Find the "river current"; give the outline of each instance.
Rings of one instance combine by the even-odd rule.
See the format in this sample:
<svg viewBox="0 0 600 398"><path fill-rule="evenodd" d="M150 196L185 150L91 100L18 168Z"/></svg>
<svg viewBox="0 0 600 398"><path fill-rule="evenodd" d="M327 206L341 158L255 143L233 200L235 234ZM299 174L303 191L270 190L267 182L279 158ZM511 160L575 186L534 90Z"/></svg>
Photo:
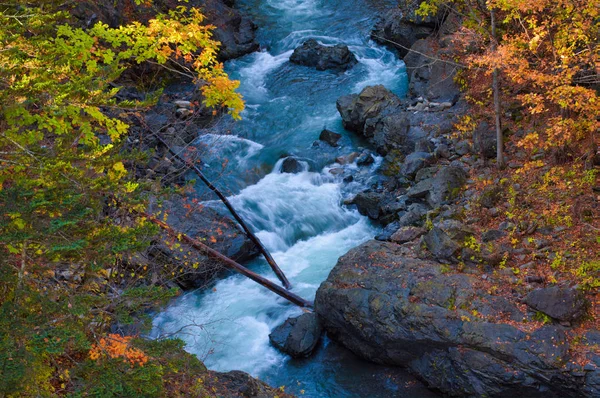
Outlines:
<svg viewBox="0 0 600 398"><path fill-rule="evenodd" d="M367 85L382 84L400 96L406 92L407 79L403 62L388 50L370 41L369 34L378 12L394 5L392 0L239 0L235 3L259 25L257 36L263 50L230 62L225 66L231 77L241 81L240 91L247 103L240 122L223 121L221 128L228 135L204 134L198 140L212 150L213 156L204 158L206 172L224 191L230 193L230 200L268 248L293 285L293 292L312 301L320 283L325 280L339 257L349 250L376 235L378 229L355 210L343 206L343 198L369 184L368 178L348 184L329 172L332 166L330 157L319 156L312 145L324 127L343 134L338 156L355 150L362 144L354 135L343 130L335 102L341 95L358 92ZM271 346L268 337L270 331L289 317L301 314L301 310L253 282L238 275L232 275L217 282L208 289L183 295L154 318L153 337L174 333L186 342L188 351L197 355L211 369L219 371L243 370L275 386L284 386L287 392L306 397L424 397L435 396L401 370L374 365L357 359L349 352L325 337L312 358L294 361ZM288 63L292 51L310 37L324 44L347 44L360 63L344 73L321 71ZM302 160L304 171L296 174L281 173L282 156L294 155ZM261 257L246 266L274 281L279 282ZM218 201L208 200L205 205L219 207ZM379 158L369 169L373 173L380 163Z"/></svg>

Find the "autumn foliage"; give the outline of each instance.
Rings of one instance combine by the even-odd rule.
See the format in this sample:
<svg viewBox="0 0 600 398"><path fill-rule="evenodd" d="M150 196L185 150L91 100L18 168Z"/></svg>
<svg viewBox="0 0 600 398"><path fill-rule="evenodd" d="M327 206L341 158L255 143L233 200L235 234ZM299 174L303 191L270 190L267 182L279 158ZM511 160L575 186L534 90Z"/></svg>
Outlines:
<svg viewBox="0 0 600 398"><path fill-rule="evenodd" d="M180 6L166 15L158 15L144 24L136 22L114 29L101 22L83 29L71 19L69 2L50 1L40 2L14 0L2 2L0 13L0 397L87 396L164 396L165 380L172 371L160 357L148 355L129 338L107 333L112 324L133 324L150 308L173 297L177 292L139 279L141 275L127 273L129 283L124 283L123 257L146 249L156 234L156 228L131 214L135 210L145 210L147 184L134 178L130 168L145 156L125 147L130 129L128 116L152 106L160 96L160 86L144 100L123 100L118 98L123 73L139 65L146 65L188 78L201 90L206 106L227 111L237 119L244 103L236 90L238 83L229 79L216 57L219 44L212 39L212 27L204 24L204 17L198 10Z"/></svg>

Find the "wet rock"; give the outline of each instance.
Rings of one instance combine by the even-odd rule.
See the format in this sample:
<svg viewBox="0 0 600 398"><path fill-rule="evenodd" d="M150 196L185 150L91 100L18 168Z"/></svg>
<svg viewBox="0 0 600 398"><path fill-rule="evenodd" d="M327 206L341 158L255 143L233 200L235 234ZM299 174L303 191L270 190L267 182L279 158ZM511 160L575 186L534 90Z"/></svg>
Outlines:
<svg viewBox="0 0 600 398"><path fill-rule="evenodd" d="M271 343L277 348L295 358L308 357L312 352L316 346L320 338L322 332L322 328L320 322L316 313L306 313L298 317L288 319L281 325L275 328L269 336Z"/></svg>
<svg viewBox="0 0 600 398"><path fill-rule="evenodd" d="M446 261L455 261L457 255L461 248L461 246L456 242L445 232L441 228L435 227L424 236L424 241L429 251L436 259Z"/></svg>
<svg viewBox="0 0 600 398"><path fill-rule="evenodd" d="M400 244L405 243L413 241L426 233L426 229L412 226L407 226L399 229L390 237L390 241Z"/></svg>
<svg viewBox="0 0 600 398"><path fill-rule="evenodd" d="M361 357L375 362L407 367L431 386L453 396L488 396L503 397L522 396L542 398L576 397L595 398L600 391L598 384L586 376L585 381L565 370L562 364L570 360L569 345L564 328L550 325L543 326L532 332L523 331L509 324L490 321L486 316L501 313L508 314L511 320L522 320L526 315L508 299L487 293L493 284L473 275L446 273L438 263L406 257L404 247L390 242L369 241L342 256L317 293L315 307L329 335Z"/></svg>
<svg viewBox="0 0 600 398"><path fill-rule="evenodd" d="M283 173L290 173L295 174L304 171L304 166L297 158L293 157L288 157L283 161L281 169Z"/></svg>
<svg viewBox="0 0 600 398"><path fill-rule="evenodd" d="M405 10L398 8L393 8L379 18L371 33L371 38L375 41L396 50L400 58L406 57L411 46L418 40L428 37L433 31L431 24L422 24L423 19L416 16L413 11L412 14L415 18L411 20Z"/></svg>
<svg viewBox="0 0 600 398"><path fill-rule="evenodd" d="M368 152L368 151L364 151L357 160L357 165L360 166L367 166L373 164L375 160L371 153Z"/></svg>
<svg viewBox="0 0 600 398"><path fill-rule="evenodd" d="M425 152L414 152L407 156L406 157L401 169L401 173L407 177L414 178L417 172L423 168L431 165L435 161L435 157L431 153Z"/></svg>
<svg viewBox="0 0 600 398"><path fill-rule="evenodd" d="M556 286L538 289L529 293L525 299L525 303L532 308L542 312L560 321L574 321L578 319L584 314L587 303L585 297L581 291L572 288Z"/></svg>
<svg viewBox="0 0 600 398"><path fill-rule="evenodd" d="M353 200L352 203L356 205L359 212L363 215L367 216L372 219L376 220L380 217L381 211L381 203L383 199L384 194L377 192L371 192L367 191L365 192L361 192L356 195Z"/></svg>
<svg viewBox="0 0 600 398"><path fill-rule="evenodd" d="M305 66L314 67L318 70L326 70L343 71L348 69L358 63L354 54L349 50L347 46L339 44L334 46L327 46L319 43L313 39L309 39L294 51L290 58L290 62Z"/></svg>
<svg viewBox="0 0 600 398"><path fill-rule="evenodd" d="M341 139L342 135L326 129L324 129L320 134L319 139L334 147L338 146L337 142Z"/></svg>
<svg viewBox="0 0 600 398"><path fill-rule="evenodd" d="M354 162L360 155L358 152L353 152L349 154L344 156L340 156L335 159L336 162L342 165L350 164Z"/></svg>

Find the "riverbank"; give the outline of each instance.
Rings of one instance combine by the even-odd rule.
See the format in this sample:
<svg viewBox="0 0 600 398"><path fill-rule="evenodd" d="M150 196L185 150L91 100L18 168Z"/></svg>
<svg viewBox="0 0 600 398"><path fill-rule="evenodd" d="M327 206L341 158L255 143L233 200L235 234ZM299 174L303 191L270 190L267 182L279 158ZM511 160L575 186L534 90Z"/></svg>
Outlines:
<svg viewBox="0 0 600 398"><path fill-rule="evenodd" d="M359 94L340 98L337 103L345 127L365 137L385 159L382 168L388 181L358 194L351 201L364 214L386 225L383 234L344 255L317 293L316 309L329 335L365 359L409 368L431 387L454 396L597 396L600 392L600 366L598 321L597 256L594 232L598 226L598 202L593 189L598 183L596 177L578 186L577 191L589 217L577 216L561 223L539 216L536 221L515 223L514 215L529 195L539 195L535 179L518 177L527 167L527 154L509 140L506 150L510 168L496 171L488 160L496 154L495 132L486 121L475 121L470 138L456 128L473 111L456 83L462 54L453 48L453 33L461 27L458 15L445 15L443 20L414 18L414 9L393 9L381 19L372 33L377 40L395 47L411 72L408 98L403 100L381 86L368 87ZM577 240L570 248L584 256L570 268L560 263L565 241ZM551 178L552 165L544 166L547 178ZM590 223L594 224L583 235L579 230ZM533 160L544 158L533 153Z"/></svg>

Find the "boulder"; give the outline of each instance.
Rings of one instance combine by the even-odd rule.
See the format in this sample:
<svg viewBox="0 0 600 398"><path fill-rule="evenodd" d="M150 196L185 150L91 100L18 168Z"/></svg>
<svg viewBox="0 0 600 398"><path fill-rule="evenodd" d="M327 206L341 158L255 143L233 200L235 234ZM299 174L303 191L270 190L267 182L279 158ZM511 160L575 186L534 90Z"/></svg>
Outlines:
<svg viewBox="0 0 600 398"><path fill-rule="evenodd" d="M278 349L286 353L295 358L308 357L312 352L316 346L320 338L322 332L322 328L317 314L313 313L306 313L297 317L288 319L281 325L275 328L269 336L271 343Z"/></svg>
<svg viewBox="0 0 600 398"><path fill-rule="evenodd" d="M255 244L250 241L238 225L228 215L207 206L199 206L186 199L174 196L171 200L163 201L160 209L155 201L151 200L150 212L159 216L164 212L168 213L167 223L177 231L184 231L189 236L202 240L214 240L211 247L235 261L242 262L250 260L259 254ZM163 271L163 265L168 265L170 270L175 265L187 271L177 277L175 281L182 289L193 289L203 286L220 272L224 270L223 265L210 259L198 252L182 245L184 252L191 251L191 255L183 256L182 252L169 246L159 239L156 244L152 245L143 256L146 263L157 264L157 272ZM200 266L194 267L190 265L195 263ZM187 209L196 209L191 211Z"/></svg>
<svg viewBox="0 0 600 398"><path fill-rule="evenodd" d="M360 166L367 166L372 164L376 161L375 160L371 153L367 151L364 151L357 160L357 165Z"/></svg>
<svg viewBox="0 0 600 398"><path fill-rule="evenodd" d="M354 54L349 50L347 46L339 44L334 46L328 46L320 44L314 39L309 39L299 47L295 49L290 58L290 62L301 65L313 67L320 71L325 70L344 71L354 66L358 62Z"/></svg>
<svg viewBox="0 0 600 398"><path fill-rule="evenodd" d="M256 398L266 398L287 397L288 395L283 394L279 388L273 388L266 383L244 372L235 370L234 371L224 372L209 371L208 376L202 378L202 387L198 390L203 391L202 396L209 395L204 391L211 391L210 396L225 397Z"/></svg>
<svg viewBox="0 0 600 398"><path fill-rule="evenodd" d="M461 248L461 245L451 238L450 235L440 228L439 227L435 227L425 235L423 240L430 253L437 259L445 262L452 261L456 261L456 257Z"/></svg>
<svg viewBox="0 0 600 398"><path fill-rule="evenodd" d="M281 169L282 173L290 173L294 174L302 172L305 170L305 165L304 165L296 158L291 156L286 158L285 159L282 164Z"/></svg>
<svg viewBox="0 0 600 398"><path fill-rule="evenodd" d="M408 53L410 48L417 40L427 38L433 31L432 24L425 23L421 17L411 19L410 16L416 17L413 10L410 14L403 9L397 8L393 8L379 18L374 27L371 33L371 38L375 41L396 50L400 58L404 58Z"/></svg>
<svg viewBox="0 0 600 398"><path fill-rule="evenodd" d="M587 304L584 294L579 290L572 288L555 286L532 290L525 299L526 304L535 310L540 311L555 319L568 322L575 321L581 317L585 312Z"/></svg>
<svg viewBox="0 0 600 398"><path fill-rule="evenodd" d="M367 216L372 219L376 220L380 217L381 213L381 203L384 197L383 193L368 191L357 193L353 200L351 204L355 204L360 214Z"/></svg>
<svg viewBox="0 0 600 398"><path fill-rule="evenodd" d="M425 198L433 208L437 208L445 202L457 196L459 191L467 181L467 174L462 168L453 166L442 167L434 177L422 180L410 188L406 194L409 198L418 199Z"/></svg>
<svg viewBox="0 0 600 398"><path fill-rule="evenodd" d="M401 169L401 173L405 176L409 178L414 178L418 171L434 163L435 157L431 153L425 152L414 152L407 156L406 157L403 164Z"/></svg>
<svg viewBox="0 0 600 398"><path fill-rule="evenodd" d="M390 242L368 241L341 257L327 279L317 291L315 308L329 336L342 344L361 357L374 362L407 367L430 386L451 396L530 397L540 398L579 397L589 398L600 396L600 386L597 382L600 372L596 366L590 366L582 379L580 368L569 370L563 366L572 359L565 330L561 326L544 325L532 330L522 330L508 323L495 323L494 316L501 312L515 322L522 322L526 315L510 299L488 293L493 284L473 275L447 272L436 262L411 258L404 255L406 248Z"/></svg>
<svg viewBox="0 0 600 398"><path fill-rule="evenodd" d="M366 136L365 129L365 123L371 119L380 119L388 113L398 108L402 101L394 94L381 85L376 86L369 86L362 90L360 94L356 94L340 97L336 104L338 110L342 118L343 126L348 130L353 131Z"/></svg>
<svg viewBox="0 0 600 398"><path fill-rule="evenodd" d="M490 126L487 122L482 122L478 124L473 133L473 142L474 146L473 151L477 154L481 155L485 159L492 159L496 157L496 150L497 146L496 133L494 128Z"/></svg>
<svg viewBox="0 0 600 398"><path fill-rule="evenodd" d="M320 134L319 139L334 147L338 146L337 142L341 139L342 135L326 129L324 129Z"/></svg>
<svg viewBox="0 0 600 398"><path fill-rule="evenodd" d="M406 226L397 230L390 238L391 241L400 244L405 243L413 241L426 233L426 229L412 226Z"/></svg>
<svg viewBox="0 0 600 398"><path fill-rule="evenodd" d="M431 101L446 102L455 103L460 94L459 88L453 80L457 70L456 66L451 63L445 62L432 62L432 59L442 59L446 56L451 60L452 52L452 48L440 48L437 38L430 38L418 40L411 47L412 52L407 55L404 60L409 78L409 91L413 96L426 98Z"/></svg>

